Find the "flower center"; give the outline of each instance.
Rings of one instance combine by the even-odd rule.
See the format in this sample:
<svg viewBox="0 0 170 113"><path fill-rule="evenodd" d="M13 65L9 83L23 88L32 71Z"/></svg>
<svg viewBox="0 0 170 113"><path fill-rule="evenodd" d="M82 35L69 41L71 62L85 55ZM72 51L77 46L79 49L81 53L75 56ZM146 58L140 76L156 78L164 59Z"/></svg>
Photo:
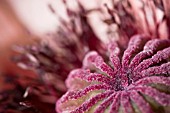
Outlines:
<svg viewBox="0 0 170 113"><path fill-rule="evenodd" d="M126 87L133 83L133 79L131 77L131 72L129 71L123 71L120 69L117 73L115 77L115 80L113 81L116 81L112 83L113 89L116 91L123 91L125 88Z"/></svg>

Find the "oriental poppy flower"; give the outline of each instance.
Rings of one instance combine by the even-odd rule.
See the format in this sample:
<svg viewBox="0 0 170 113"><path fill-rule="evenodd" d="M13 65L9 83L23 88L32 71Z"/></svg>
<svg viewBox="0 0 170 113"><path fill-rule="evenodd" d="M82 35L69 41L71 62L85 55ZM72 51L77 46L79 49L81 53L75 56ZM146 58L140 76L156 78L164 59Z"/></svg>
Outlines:
<svg viewBox="0 0 170 113"><path fill-rule="evenodd" d="M166 1L144 1L139 1L143 4L137 8L139 14L136 14L134 3L131 1L118 1L113 3L114 9L112 10L106 5L108 12L111 16L111 19L104 21L110 24L117 24L118 27L117 32L120 39L116 42L114 41L109 43L108 50L109 58L103 57L98 53L94 51L87 53L84 59L82 68L76 69L71 71L66 81L66 84L68 89L67 93L62 96L56 103L56 111L60 113L85 113L83 112L92 113L115 113L122 112L133 113L140 112L145 113L166 112L170 112L170 97L169 93L170 81L169 74L170 76L169 62L170 54L169 50L170 44L170 39L158 39L159 38L169 38L168 23L168 15L163 14L161 19L157 19L159 18L157 10L165 12L169 9L164 5L169 3L165 0ZM168 26L164 26L164 30L160 29L165 21ZM122 45L128 42L128 47ZM117 16L119 20L116 20L116 16ZM141 17L134 16L136 15ZM157 39L153 39L156 37Z"/></svg>
<svg viewBox="0 0 170 113"><path fill-rule="evenodd" d="M103 14L102 8L91 10L86 10L81 3L78 2L78 12L69 9L65 0L62 1L66 6L67 13L70 18L70 22L65 21L60 17L56 17L60 19L61 25L54 34L47 34L52 38L37 42L33 45L22 47L16 47L15 50L20 54L13 59L20 68L32 70L37 74L30 76L19 76L17 80L14 80L14 90L5 90L6 94L13 99L2 101L1 103L5 102L5 106L2 111L9 110L16 110L22 112L29 111L41 113L51 110L50 112L55 112L54 106L56 101L56 112L71 112L75 113L92 112L100 113L105 112L127 112L131 113L142 112L148 113L157 112L169 112L170 102L170 97L169 93L170 81L169 74L170 76L169 61L170 55L169 24L170 26L169 7L170 4L168 0L135 0L113 0L111 6L109 4L105 4L105 8L110 17L102 20L106 24L108 25L108 34L107 39L109 43L102 42L93 30L88 22L87 15L93 11L97 11ZM15 100L16 96L9 93L10 91L14 91L16 88L19 95ZM49 8L52 13L56 14L52 6L48 5ZM11 107L10 102L15 103L16 105ZM66 80L67 91L64 81Z"/></svg>

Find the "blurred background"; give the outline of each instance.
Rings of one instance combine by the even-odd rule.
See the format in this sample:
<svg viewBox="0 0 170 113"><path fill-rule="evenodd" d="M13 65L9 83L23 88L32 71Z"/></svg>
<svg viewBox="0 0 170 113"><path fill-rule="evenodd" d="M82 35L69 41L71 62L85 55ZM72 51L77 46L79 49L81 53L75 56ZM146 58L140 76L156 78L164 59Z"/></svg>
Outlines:
<svg viewBox="0 0 170 113"><path fill-rule="evenodd" d="M17 67L10 61L12 54L13 56L12 46L16 44L25 44L30 43L29 38L30 37L36 37L34 36L30 36L28 32L28 28L24 25L16 14L16 13L10 4L10 2L6 0L1 0L0 3L0 73L14 73L17 71Z"/></svg>
<svg viewBox="0 0 170 113"><path fill-rule="evenodd" d="M32 42L34 40L32 39L38 40L42 38L46 38L48 33L54 33L57 29L60 23L59 23L57 15L58 15L67 21L68 19L67 15L66 14L66 10L62 1L63 0L1 0L0 3L0 71L1 73L6 72L10 72L17 71L15 65L11 64L10 56L12 56L13 55L12 46L17 45L24 45ZM95 14L91 14L89 17L89 21L94 29L94 26L98 26L98 29L95 29L95 31L101 40L106 41L107 41L105 37L105 29L108 27L100 21L100 15L96 13ZM82 3L86 9L91 9L99 7L103 7L104 2L101 0L96 1L86 0L87 1L82 1ZM70 7L74 10L77 8L75 0L68 0L69 6ZM53 9L55 11L55 15L53 11Z"/></svg>

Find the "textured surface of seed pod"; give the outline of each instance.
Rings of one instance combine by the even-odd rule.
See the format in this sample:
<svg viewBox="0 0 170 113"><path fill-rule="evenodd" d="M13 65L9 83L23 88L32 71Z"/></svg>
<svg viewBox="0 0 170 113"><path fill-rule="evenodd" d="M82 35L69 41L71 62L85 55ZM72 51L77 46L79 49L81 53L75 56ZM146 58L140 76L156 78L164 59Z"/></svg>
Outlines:
<svg viewBox="0 0 170 113"><path fill-rule="evenodd" d="M100 56L97 52L93 51L87 54L84 59L82 68L73 70L70 73L66 81L68 89L67 93L58 100L56 104L56 108L57 112L62 113L100 113L162 113L166 113L170 112L170 61L169 63L170 55L170 39L153 39L147 36L143 35L134 35L130 40L127 49L123 51L123 55L119 55L120 50L118 46L115 42L108 44L109 60L106 60Z"/></svg>

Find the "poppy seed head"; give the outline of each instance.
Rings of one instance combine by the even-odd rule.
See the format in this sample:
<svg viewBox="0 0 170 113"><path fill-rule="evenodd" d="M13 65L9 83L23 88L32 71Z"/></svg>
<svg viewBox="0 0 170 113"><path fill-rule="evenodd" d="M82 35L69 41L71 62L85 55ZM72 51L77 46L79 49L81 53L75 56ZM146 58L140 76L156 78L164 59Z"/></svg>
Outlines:
<svg viewBox="0 0 170 113"><path fill-rule="evenodd" d="M123 55L121 55L121 51L118 46L117 42L111 42L108 46L109 60L104 59L95 51L90 52L86 55L84 59L82 68L73 70L70 73L66 81L68 89L67 93L61 97L56 104L56 108L57 112L61 112L82 113L86 112L91 113L112 113L123 112L132 113L141 112L145 113L162 112L167 112L170 105L170 89L169 91L170 83L170 64L169 60L170 56L170 40L166 39L151 39L150 37L143 35L134 35L130 40L127 49L123 51Z"/></svg>

